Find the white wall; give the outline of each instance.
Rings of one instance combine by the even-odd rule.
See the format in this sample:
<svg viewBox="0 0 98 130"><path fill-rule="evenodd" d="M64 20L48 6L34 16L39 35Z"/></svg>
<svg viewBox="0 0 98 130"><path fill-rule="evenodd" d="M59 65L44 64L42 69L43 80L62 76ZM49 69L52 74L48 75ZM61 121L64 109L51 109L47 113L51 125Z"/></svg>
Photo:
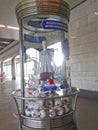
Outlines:
<svg viewBox="0 0 98 130"><path fill-rule="evenodd" d="M69 38L70 46L70 50L71 58L70 56L71 70L71 76L72 86L75 86L80 88L83 89L89 90L98 91L98 16L94 15L95 10L96 11L98 12L98 0L88 0L76 8L71 11L70 21L69 26L69 34L70 40ZM75 38L70 38L72 37L77 37Z"/></svg>

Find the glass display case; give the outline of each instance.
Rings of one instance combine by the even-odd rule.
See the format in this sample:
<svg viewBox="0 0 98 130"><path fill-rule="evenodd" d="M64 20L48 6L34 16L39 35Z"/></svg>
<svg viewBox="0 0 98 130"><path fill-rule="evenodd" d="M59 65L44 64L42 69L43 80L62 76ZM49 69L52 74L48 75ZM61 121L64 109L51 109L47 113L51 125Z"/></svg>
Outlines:
<svg viewBox="0 0 98 130"><path fill-rule="evenodd" d="M75 110L77 95L79 91L75 88L71 87L70 78L69 55L68 27L70 11L68 4L63 0L21 0L16 7L16 14L20 29L20 46L21 68L21 90L15 90L12 94L15 100L19 116L20 129L25 129L29 128L34 130L38 129L43 130L72 130L75 126Z"/></svg>

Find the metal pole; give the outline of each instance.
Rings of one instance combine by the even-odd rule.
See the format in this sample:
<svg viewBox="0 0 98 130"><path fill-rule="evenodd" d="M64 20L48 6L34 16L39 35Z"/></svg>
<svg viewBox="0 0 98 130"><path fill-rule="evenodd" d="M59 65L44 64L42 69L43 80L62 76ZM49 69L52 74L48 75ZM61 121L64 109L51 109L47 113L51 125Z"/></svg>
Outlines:
<svg viewBox="0 0 98 130"><path fill-rule="evenodd" d="M20 112L18 103L16 98L14 97L13 97L15 101L17 109L17 110L19 117L19 129L22 129L22 123L21 112Z"/></svg>
<svg viewBox="0 0 98 130"><path fill-rule="evenodd" d="M20 25L19 23L20 27L20 33L19 31L20 39L20 69L21 73L20 71L21 77L21 96L24 97L25 96L25 92L24 85L25 84L24 77L24 52L23 39L23 35L22 24L22 20L20 20ZM25 104L25 101L23 100L21 100L21 111L24 115L24 110L25 106L24 108ZM23 119L21 122L23 123Z"/></svg>
<svg viewBox="0 0 98 130"><path fill-rule="evenodd" d="M12 71L12 80L15 80L16 79L15 70L15 57L13 57L12 60L11 73Z"/></svg>
<svg viewBox="0 0 98 130"><path fill-rule="evenodd" d="M3 62L1 62L1 73L3 77L3 63ZM3 78L2 76L1 78L1 82L3 82Z"/></svg>
<svg viewBox="0 0 98 130"><path fill-rule="evenodd" d="M51 126L50 122L49 111L49 109L48 100L46 100L46 115L47 123L46 130L50 130L50 124Z"/></svg>

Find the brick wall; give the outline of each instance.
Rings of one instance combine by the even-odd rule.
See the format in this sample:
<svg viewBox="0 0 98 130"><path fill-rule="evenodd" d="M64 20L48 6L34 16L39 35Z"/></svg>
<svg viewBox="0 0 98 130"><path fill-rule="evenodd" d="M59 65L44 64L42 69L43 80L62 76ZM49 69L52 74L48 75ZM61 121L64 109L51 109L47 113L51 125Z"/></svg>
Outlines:
<svg viewBox="0 0 98 130"><path fill-rule="evenodd" d="M94 15L95 10L96 11L98 12L98 0L87 0L87 1L75 8L76 9L71 10L71 13L69 27L69 33L70 51L70 56L71 74L71 78L72 86L75 86L80 88L83 89L95 91L98 91L98 16Z"/></svg>

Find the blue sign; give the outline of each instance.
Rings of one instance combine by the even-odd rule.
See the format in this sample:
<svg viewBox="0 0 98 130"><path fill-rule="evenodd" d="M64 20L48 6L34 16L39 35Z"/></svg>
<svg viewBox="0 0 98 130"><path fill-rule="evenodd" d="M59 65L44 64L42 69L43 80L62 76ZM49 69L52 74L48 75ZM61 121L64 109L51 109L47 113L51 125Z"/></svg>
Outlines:
<svg viewBox="0 0 98 130"><path fill-rule="evenodd" d="M29 42L38 43L43 43L41 42L47 39L44 37L39 36L35 36L24 34L24 40Z"/></svg>
<svg viewBox="0 0 98 130"><path fill-rule="evenodd" d="M30 20L28 23L28 25L36 28L48 29L55 30L59 30L63 31L68 32L68 28L67 24L64 23L60 21L54 20L50 20L46 19L42 20L43 19L38 19L34 21Z"/></svg>
<svg viewBox="0 0 98 130"><path fill-rule="evenodd" d="M42 24L42 28L47 29L60 30L67 32L68 32L68 28L67 24L64 23L59 21L53 20L43 20Z"/></svg>
<svg viewBox="0 0 98 130"><path fill-rule="evenodd" d="M28 25L36 28L42 28L41 25L42 21L40 20L32 21L31 19L29 22L28 20Z"/></svg>

